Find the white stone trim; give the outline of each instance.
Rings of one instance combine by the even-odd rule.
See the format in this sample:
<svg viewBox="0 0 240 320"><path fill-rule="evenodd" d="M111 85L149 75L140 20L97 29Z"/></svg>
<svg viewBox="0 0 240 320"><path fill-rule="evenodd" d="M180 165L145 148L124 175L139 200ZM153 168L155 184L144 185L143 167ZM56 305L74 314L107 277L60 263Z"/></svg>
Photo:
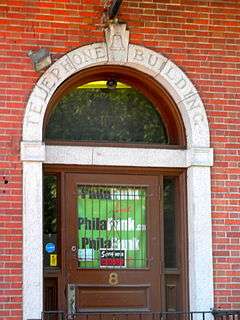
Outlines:
<svg viewBox="0 0 240 320"><path fill-rule="evenodd" d="M188 222L189 268L189 288L190 310L197 311L209 311L214 306L213 287L213 273L212 250L212 235L211 212L211 192L210 167L198 167L190 167L187 172L188 202Z"/></svg>
<svg viewBox="0 0 240 320"><path fill-rule="evenodd" d="M213 165L213 148L193 148L189 150L185 150L146 148L130 148L108 147L63 146L45 146L45 144L41 142L21 142L21 160L25 162L33 161L44 162L50 164L68 164L91 165L131 166L154 167L172 167L187 168L191 166L206 166L208 167Z"/></svg>
<svg viewBox="0 0 240 320"><path fill-rule="evenodd" d="M45 156L46 152L45 148L45 144L41 142L21 142L21 160L24 162L34 161L39 162L44 162L45 160Z"/></svg>
<svg viewBox="0 0 240 320"><path fill-rule="evenodd" d="M52 164L56 163L63 164L93 165L112 166L122 166L145 167L161 167L165 168L169 167L176 168L187 168L191 166L205 166L210 167L213 163L213 150L210 148L197 148L189 150L159 149L128 148L108 147L90 147L68 146L46 146L46 158L45 163Z"/></svg>
<svg viewBox="0 0 240 320"><path fill-rule="evenodd" d="M21 147L21 158L23 162L23 220L24 224L23 237L23 319L40 319L41 315L43 294L42 261L42 232L42 163L89 165L129 166L187 168L188 174L187 184L188 192L189 275L190 309L194 311L201 310L208 310L213 307L212 243L211 238L210 167L213 162L213 153L210 144L209 128L205 109L196 89L185 73L172 62L162 55L144 47L128 44L128 31L122 27L115 30L110 30L108 38L109 43L96 43L79 48L70 52L54 63L41 77L32 91L26 109L23 126L23 141ZM187 139L187 150L127 148L45 146L42 142L42 132L44 116L49 102L54 93L64 81L74 74L89 67L107 64L118 64L139 70L151 76L164 87L174 100L182 117L185 127ZM125 37L121 43L121 51L115 50L115 46L123 33L125 33Z"/></svg>
<svg viewBox="0 0 240 320"><path fill-rule="evenodd" d="M41 313L43 305L43 278L42 235L42 162L23 162L23 228L24 232L23 243L23 320L32 319L41 319Z"/></svg>

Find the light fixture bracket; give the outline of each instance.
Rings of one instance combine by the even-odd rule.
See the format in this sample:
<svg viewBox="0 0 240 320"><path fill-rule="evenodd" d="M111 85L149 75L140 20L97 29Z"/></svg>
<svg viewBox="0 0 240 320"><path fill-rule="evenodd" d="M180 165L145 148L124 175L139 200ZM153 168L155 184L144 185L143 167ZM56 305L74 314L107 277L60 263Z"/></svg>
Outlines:
<svg viewBox="0 0 240 320"><path fill-rule="evenodd" d="M31 58L35 71L42 71L44 70L51 65L52 62L51 55L48 50L49 49L44 48L40 48L39 50L35 52L31 51L28 52L28 56Z"/></svg>
<svg viewBox="0 0 240 320"><path fill-rule="evenodd" d="M113 20L116 19L119 13L120 8L123 1L124 0L113 0L111 6L109 7L108 14L108 18L109 20Z"/></svg>

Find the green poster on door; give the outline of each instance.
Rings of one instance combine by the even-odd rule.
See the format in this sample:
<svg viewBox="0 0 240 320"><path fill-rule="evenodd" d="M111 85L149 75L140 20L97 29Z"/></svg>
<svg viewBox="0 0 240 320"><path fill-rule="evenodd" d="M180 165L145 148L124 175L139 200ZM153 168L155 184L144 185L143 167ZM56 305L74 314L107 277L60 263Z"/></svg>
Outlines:
<svg viewBox="0 0 240 320"><path fill-rule="evenodd" d="M117 187L95 186L79 186L78 191L78 254L79 266L82 268L143 268L147 266L146 259L147 238L146 233L146 189L141 187Z"/></svg>

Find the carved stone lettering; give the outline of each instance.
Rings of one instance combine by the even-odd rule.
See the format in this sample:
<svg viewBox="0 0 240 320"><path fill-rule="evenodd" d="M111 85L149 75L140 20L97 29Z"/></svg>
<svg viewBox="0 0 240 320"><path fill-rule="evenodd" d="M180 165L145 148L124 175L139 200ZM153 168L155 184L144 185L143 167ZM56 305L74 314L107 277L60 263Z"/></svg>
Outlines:
<svg viewBox="0 0 240 320"><path fill-rule="evenodd" d="M72 59L75 64L80 65L78 66L89 64L87 63L92 63L93 60L97 58L98 60L98 55L102 54L96 50L96 54L94 54L94 50L87 49L85 50L80 51L82 52L77 53L72 56Z"/></svg>
<svg viewBox="0 0 240 320"><path fill-rule="evenodd" d="M199 112L195 113L197 114L194 114L193 118L193 122L195 126L201 126L204 120L204 116Z"/></svg>
<svg viewBox="0 0 240 320"><path fill-rule="evenodd" d="M106 31L106 43L96 43L79 48L68 53L53 64L44 74L39 80L32 93L27 106L24 122L23 135L23 139L27 141L42 141L42 129L45 110L47 109L48 103L55 91L68 77L77 72L90 66L108 64L114 63L121 64L134 68L147 74L153 77L167 90L179 107L185 126L187 133L188 146L201 146L205 147L209 146L209 136L207 119L204 107L195 87L184 72L164 56L144 47L136 45L129 45L129 33L126 29L126 25L120 24L112 24Z"/></svg>
<svg viewBox="0 0 240 320"><path fill-rule="evenodd" d="M32 124L36 124L34 125L38 124L41 118L40 114L41 115L42 114L33 111L29 111L29 112L26 119L27 120L26 122L27 126L30 126Z"/></svg>
<svg viewBox="0 0 240 320"><path fill-rule="evenodd" d="M202 145L205 140L206 142L206 140L209 135L208 127L205 126L206 120L205 116L200 110L196 110L189 115L190 116L192 129L194 133L193 136L196 145Z"/></svg>
<svg viewBox="0 0 240 320"><path fill-rule="evenodd" d="M135 60L139 62L144 61L143 50L141 49L136 48L135 50L134 59Z"/></svg>
<svg viewBox="0 0 240 320"><path fill-rule="evenodd" d="M41 114L43 106L43 105L38 102L38 103L31 101L30 103L30 107L29 111L32 112L38 113Z"/></svg>
<svg viewBox="0 0 240 320"><path fill-rule="evenodd" d="M161 72L166 75L169 80L174 81L175 79L175 66L171 66L171 65L167 68L166 66L166 71L164 70L166 72Z"/></svg>
<svg viewBox="0 0 240 320"><path fill-rule="evenodd" d="M39 123L39 118L32 116L34 115L29 114L26 118L26 123L27 127L31 125L35 125Z"/></svg>
<svg viewBox="0 0 240 320"><path fill-rule="evenodd" d="M129 32L126 28L126 24L112 23L109 27L105 29L105 35L107 47L108 54L108 58L109 62L114 63L118 62L119 63L123 63L127 61L128 48L129 40Z"/></svg>
<svg viewBox="0 0 240 320"><path fill-rule="evenodd" d="M46 77L41 78L38 82L37 87L41 92L41 94L37 96L40 98L41 96L45 102L48 98L50 93L51 93L55 90L52 89L56 88L57 81L56 79L56 75L51 73L51 71L49 71L48 73L47 71Z"/></svg>
<svg viewBox="0 0 240 320"><path fill-rule="evenodd" d="M190 97L186 99L185 98L185 103L187 107L187 110L191 111L192 110L199 108L203 107L202 106L202 103L199 98L197 94L194 94L196 95Z"/></svg>
<svg viewBox="0 0 240 320"><path fill-rule="evenodd" d="M204 147L209 147L209 132L206 113L201 99L197 93L184 100L180 103L184 120L184 118L188 119L189 125L185 124L187 132L187 136L191 137L191 142L189 142L190 146L191 144L195 147L199 146Z"/></svg>
<svg viewBox="0 0 240 320"><path fill-rule="evenodd" d="M33 93L34 97L38 98L46 102L49 100L51 95L55 90L59 84L63 81L69 76L75 72L75 69L73 65L69 59L65 56L59 60L51 67L47 70L44 76L40 78L36 86L37 92L35 89Z"/></svg>
<svg viewBox="0 0 240 320"><path fill-rule="evenodd" d="M94 51L92 51L88 49L89 50L83 50L79 53L76 53L72 58L74 63L80 66L83 65L85 65L94 61L94 59L98 59L102 52L101 51L96 49L96 55L94 55Z"/></svg>
<svg viewBox="0 0 240 320"><path fill-rule="evenodd" d="M74 70L75 69L73 63L72 65L71 61L67 56L65 59L61 59L63 60L59 62L59 63L66 73L66 74Z"/></svg>
<svg viewBox="0 0 240 320"><path fill-rule="evenodd" d="M180 90L185 88L187 85L187 80L183 78L185 77L181 77L176 83L176 85Z"/></svg>
<svg viewBox="0 0 240 320"><path fill-rule="evenodd" d="M35 125L39 123L42 117L42 113L44 112L46 104L46 99L48 95L48 91L36 85L36 86L30 99L28 103L27 110L28 110L27 114L26 123L28 127L31 124L35 124Z"/></svg>
<svg viewBox="0 0 240 320"><path fill-rule="evenodd" d="M103 60L107 59L106 48L101 46L97 46L94 48L96 55L96 59L97 61L102 60Z"/></svg>
<svg viewBox="0 0 240 320"><path fill-rule="evenodd" d="M42 87L38 85L35 87L38 89L35 95L34 96L44 101L46 101L50 91L45 88Z"/></svg>
<svg viewBox="0 0 240 320"><path fill-rule="evenodd" d="M61 80L60 74L60 70L57 68L53 68L50 72L57 81Z"/></svg>
<svg viewBox="0 0 240 320"><path fill-rule="evenodd" d="M37 85L36 86L32 96L32 100L30 101L34 100L35 101L37 99L43 101L41 102L45 102L47 98L48 94L48 91Z"/></svg>
<svg viewBox="0 0 240 320"><path fill-rule="evenodd" d="M129 45L128 62L134 67L135 64L140 65L144 72L148 73L154 76L155 76L160 73L160 72L164 66L167 60L165 57L149 49L135 45Z"/></svg>
<svg viewBox="0 0 240 320"><path fill-rule="evenodd" d="M51 92L51 91L54 87L55 86L55 82L53 78L49 77L46 77L45 79L44 77L40 83L41 86L42 84L42 89L39 85L39 88L44 90L48 92L48 93Z"/></svg>
<svg viewBox="0 0 240 320"><path fill-rule="evenodd" d="M170 61L168 61L164 68L161 72L161 76L168 82L169 82L175 91L174 94L177 98L178 95L178 101L181 101L187 98L196 93L196 89L186 76L182 71L182 70L175 65Z"/></svg>
<svg viewBox="0 0 240 320"><path fill-rule="evenodd" d="M85 50L81 53L83 54L83 58L86 63L92 61L93 59L92 53L91 50L87 49L89 50Z"/></svg>
<svg viewBox="0 0 240 320"><path fill-rule="evenodd" d="M69 59L76 69L76 71L78 71L82 69L91 65L95 65L95 64L103 62L107 62L107 56L106 45L102 43L96 43L96 44L85 46L77 49L67 54Z"/></svg>
<svg viewBox="0 0 240 320"><path fill-rule="evenodd" d="M82 57L78 54L77 53L72 56L72 60L74 64L79 66L80 65L84 62L83 61Z"/></svg>
<svg viewBox="0 0 240 320"><path fill-rule="evenodd" d="M152 67L156 66L157 63L159 58L157 57L159 56L151 54L149 55L148 64Z"/></svg>
<svg viewBox="0 0 240 320"><path fill-rule="evenodd" d="M35 94L34 95L39 97L40 99L40 96L44 97L44 101L46 102L50 99L51 95L62 81L63 81L74 73L76 72L76 70L74 66L71 62L67 55L66 55L53 64L46 72L43 77L39 79L37 86L40 91L41 91L41 95Z"/></svg>

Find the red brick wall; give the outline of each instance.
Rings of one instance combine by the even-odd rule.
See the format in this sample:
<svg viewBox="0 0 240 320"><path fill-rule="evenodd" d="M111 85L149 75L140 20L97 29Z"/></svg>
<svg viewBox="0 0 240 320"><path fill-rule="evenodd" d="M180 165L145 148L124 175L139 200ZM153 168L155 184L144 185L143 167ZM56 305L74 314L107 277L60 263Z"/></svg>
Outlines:
<svg viewBox="0 0 240 320"><path fill-rule="evenodd" d="M165 55L172 60L188 74L197 87L206 107L211 131L211 143L215 150L215 163L212 172L212 202L215 296L215 306L225 308L240 308L240 189L240 74L240 1L220 0L124 0L121 12L121 19L128 23L131 34L131 42L146 46ZM22 171L19 153L19 143L21 139L21 130L24 111L29 94L39 76L33 69L27 54L29 50L36 50L42 47L48 47L56 60L68 51L85 44L103 40L102 16L104 0L0 0L0 7L0 217L0 319L21 319L22 297L22 258L22 190L21 175Z"/></svg>

